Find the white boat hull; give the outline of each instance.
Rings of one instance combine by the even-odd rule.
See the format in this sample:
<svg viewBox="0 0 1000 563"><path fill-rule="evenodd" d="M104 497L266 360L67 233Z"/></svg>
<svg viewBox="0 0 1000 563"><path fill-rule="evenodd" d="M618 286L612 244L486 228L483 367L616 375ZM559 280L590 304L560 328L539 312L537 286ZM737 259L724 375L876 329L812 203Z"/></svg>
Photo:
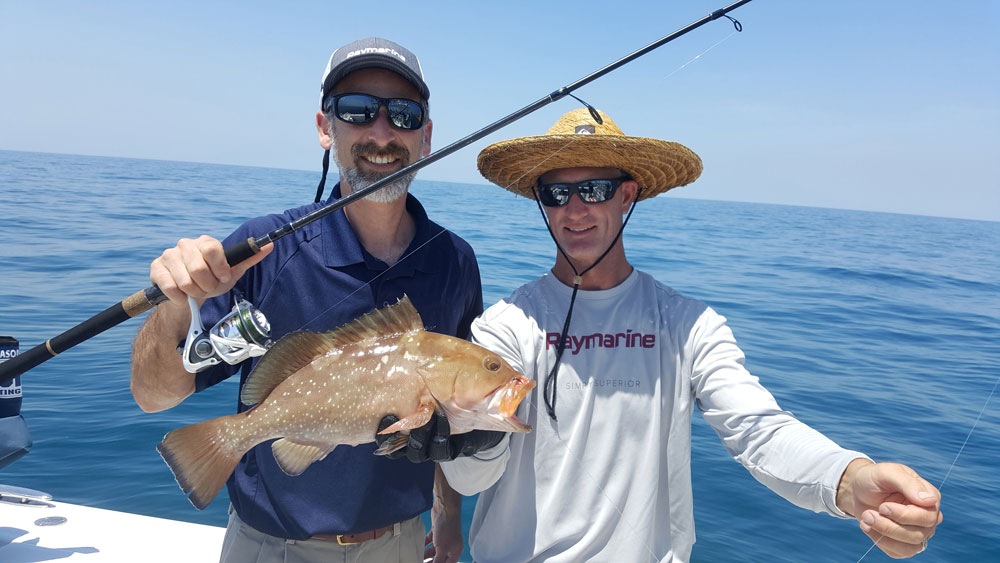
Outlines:
<svg viewBox="0 0 1000 563"><path fill-rule="evenodd" d="M225 532L225 528L132 514L40 499L11 502L8 496L0 502L0 561L7 563L24 563L46 561L128 562L217 563Z"/></svg>

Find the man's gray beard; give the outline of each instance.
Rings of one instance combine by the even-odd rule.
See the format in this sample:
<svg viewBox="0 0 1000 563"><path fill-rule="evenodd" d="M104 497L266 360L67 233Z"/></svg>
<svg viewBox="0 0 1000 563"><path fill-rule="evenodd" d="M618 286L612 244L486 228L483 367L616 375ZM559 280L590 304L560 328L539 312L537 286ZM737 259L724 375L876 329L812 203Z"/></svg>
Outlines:
<svg viewBox="0 0 1000 563"><path fill-rule="evenodd" d="M369 201L379 203L390 203L406 195L408 187L416 175L416 171L409 173L371 193L363 198ZM353 192L358 192L387 176L389 174L366 173L354 168L347 168L338 163L341 181L345 181L350 185Z"/></svg>
<svg viewBox="0 0 1000 563"><path fill-rule="evenodd" d="M337 155L336 145L331 132L331 152L338 168L341 182L346 181L354 192L359 192L390 174L367 173L355 168L346 166ZM390 203L406 195L409 186L418 172L414 171L409 173L362 198L369 201L379 203Z"/></svg>

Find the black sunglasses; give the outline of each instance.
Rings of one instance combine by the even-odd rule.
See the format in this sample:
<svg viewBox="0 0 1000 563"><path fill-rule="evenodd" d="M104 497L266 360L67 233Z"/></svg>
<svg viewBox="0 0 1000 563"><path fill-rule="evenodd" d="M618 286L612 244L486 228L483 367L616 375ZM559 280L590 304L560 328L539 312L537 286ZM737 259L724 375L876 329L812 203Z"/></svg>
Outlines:
<svg viewBox="0 0 1000 563"><path fill-rule="evenodd" d="M541 184L537 185L537 194L540 202L547 207L556 207L566 205L569 201L573 193L578 194L582 201L589 204L605 202L613 198L617 188L630 177L626 176L612 179L592 179L574 183L561 183Z"/></svg>
<svg viewBox="0 0 1000 563"><path fill-rule="evenodd" d="M425 114L425 108L420 102L404 98L382 98L372 95L357 93L345 93L329 97L324 104L324 111L329 113L331 109L338 119L345 122L355 124L366 124L371 122L377 117L379 110L382 106L386 107L390 123L397 128L407 130L417 130L423 125Z"/></svg>

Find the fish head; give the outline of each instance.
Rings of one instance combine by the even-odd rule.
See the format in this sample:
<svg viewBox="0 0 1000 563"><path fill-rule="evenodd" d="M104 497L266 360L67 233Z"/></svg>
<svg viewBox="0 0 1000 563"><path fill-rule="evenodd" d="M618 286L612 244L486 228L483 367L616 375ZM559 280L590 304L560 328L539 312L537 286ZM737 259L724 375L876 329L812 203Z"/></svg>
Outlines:
<svg viewBox="0 0 1000 563"><path fill-rule="evenodd" d="M535 382L515 370L500 356L486 349L462 340L461 351L456 350L436 363L434 373L425 373L424 378L438 405L448 417L452 433L456 434L474 429L493 430L508 432L529 432L532 428L515 415L520 403L535 386Z"/></svg>

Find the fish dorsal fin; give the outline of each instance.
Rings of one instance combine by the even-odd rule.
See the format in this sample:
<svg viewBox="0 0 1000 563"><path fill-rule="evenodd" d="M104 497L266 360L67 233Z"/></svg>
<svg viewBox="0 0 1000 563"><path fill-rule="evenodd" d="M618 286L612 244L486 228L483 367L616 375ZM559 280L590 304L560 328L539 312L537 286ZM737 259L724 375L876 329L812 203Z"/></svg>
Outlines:
<svg viewBox="0 0 1000 563"><path fill-rule="evenodd" d="M406 294L395 304L374 310L350 322L324 334L337 348L342 347L368 339L419 330L423 330L422 319Z"/></svg>
<svg viewBox="0 0 1000 563"><path fill-rule="evenodd" d="M317 358L337 349L368 339L382 337L417 330L423 330L422 320L406 294L396 304L375 310L333 330L323 333L298 331L287 334L269 349L254 368L242 390L240 399L243 404L250 405L260 403L284 380Z"/></svg>
<svg viewBox="0 0 1000 563"><path fill-rule="evenodd" d="M288 334L283 337L267 351L251 372L241 392L240 399L243 404L250 405L259 403L270 394L273 389L295 372L312 362L316 357L324 355L331 349L324 334L305 331L297 331Z"/></svg>

